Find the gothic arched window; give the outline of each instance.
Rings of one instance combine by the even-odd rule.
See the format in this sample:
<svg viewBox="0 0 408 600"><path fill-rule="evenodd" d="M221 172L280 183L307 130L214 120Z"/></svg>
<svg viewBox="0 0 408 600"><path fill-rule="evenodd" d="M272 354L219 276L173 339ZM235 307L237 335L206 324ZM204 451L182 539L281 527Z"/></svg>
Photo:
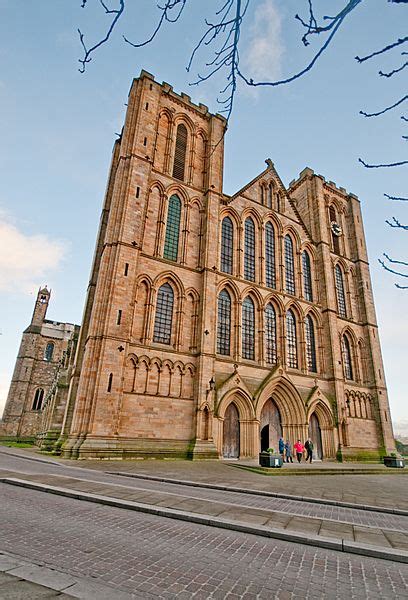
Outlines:
<svg viewBox="0 0 408 600"><path fill-rule="evenodd" d="M245 220L245 230L244 253L244 276L246 280L255 281L255 226L253 221L250 217Z"/></svg>
<svg viewBox="0 0 408 600"><path fill-rule="evenodd" d="M255 309L253 300L248 295L242 303L242 356L244 359L255 360Z"/></svg>
<svg viewBox="0 0 408 600"><path fill-rule="evenodd" d="M188 135L186 126L182 123L177 126L176 141L173 168L173 177L183 181L185 174L185 168L187 145L187 139Z"/></svg>
<svg viewBox="0 0 408 600"><path fill-rule="evenodd" d="M165 283L159 288L157 296L156 311L154 327L153 341L156 342L170 345L171 341L171 336L173 315L174 293L172 288L169 283Z"/></svg>
<svg viewBox="0 0 408 600"><path fill-rule="evenodd" d="M52 359L54 350L54 345L52 342L48 342L44 352L44 360L48 361L49 363Z"/></svg>
<svg viewBox="0 0 408 600"><path fill-rule="evenodd" d="M285 286L286 292L295 295L295 283L294 260L293 241L289 235L286 235L284 240L285 256Z"/></svg>
<svg viewBox="0 0 408 600"><path fill-rule="evenodd" d="M306 353L307 367L309 372L317 372L316 349L315 337L314 324L312 319L310 315L307 315L305 322Z"/></svg>
<svg viewBox="0 0 408 600"><path fill-rule="evenodd" d="M339 265L336 265L335 270L335 280L337 299L338 308L338 312L340 316L346 318L347 316L346 303L344 286L343 275L342 271Z"/></svg>
<svg viewBox="0 0 408 600"><path fill-rule="evenodd" d="M217 353L224 355L230 355L231 322L231 299L229 294L225 289L220 292L218 297L217 322Z"/></svg>
<svg viewBox="0 0 408 600"><path fill-rule="evenodd" d="M296 320L293 313L290 309L286 315L286 335L287 357L287 366L291 368L298 368L297 347Z"/></svg>
<svg viewBox="0 0 408 600"><path fill-rule="evenodd" d="M172 195L169 200L167 215L166 232L163 257L169 260L176 261L178 256L179 235L181 214L181 202L178 196Z"/></svg>
<svg viewBox="0 0 408 600"><path fill-rule="evenodd" d="M276 364L277 360L277 343L276 320L276 315L275 310L272 304L268 304L265 309L265 359L268 364Z"/></svg>
<svg viewBox="0 0 408 600"><path fill-rule="evenodd" d="M310 257L307 251L302 252L302 260L303 282L303 287L304 295L305 299L309 301L313 301L312 281L311 264Z"/></svg>
<svg viewBox="0 0 408 600"><path fill-rule="evenodd" d="M35 392L33 403L32 410L41 410L43 400L44 396L44 389L40 388L38 388Z"/></svg>
<svg viewBox="0 0 408 600"><path fill-rule="evenodd" d="M229 217L225 217L222 222L221 241L221 271L227 273L232 274L233 270L233 235L234 237L233 223Z"/></svg>
<svg viewBox="0 0 408 600"><path fill-rule="evenodd" d="M344 373L345 379L349 380L353 380L353 375L352 356L351 352L350 343L346 335L342 335L342 353L343 357Z"/></svg>
<svg viewBox="0 0 408 600"><path fill-rule="evenodd" d="M269 221L265 226L265 278L267 287L276 288L275 256L275 241L274 230L272 225Z"/></svg>

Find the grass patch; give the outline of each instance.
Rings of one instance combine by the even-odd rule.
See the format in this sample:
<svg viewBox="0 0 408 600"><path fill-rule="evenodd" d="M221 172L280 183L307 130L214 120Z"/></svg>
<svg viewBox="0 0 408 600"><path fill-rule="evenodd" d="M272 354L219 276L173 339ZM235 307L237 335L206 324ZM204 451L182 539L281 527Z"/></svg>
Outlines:
<svg viewBox="0 0 408 600"><path fill-rule="evenodd" d="M0 445L3 446L17 448L30 448L34 446L34 442L26 441L16 441L0 440Z"/></svg>

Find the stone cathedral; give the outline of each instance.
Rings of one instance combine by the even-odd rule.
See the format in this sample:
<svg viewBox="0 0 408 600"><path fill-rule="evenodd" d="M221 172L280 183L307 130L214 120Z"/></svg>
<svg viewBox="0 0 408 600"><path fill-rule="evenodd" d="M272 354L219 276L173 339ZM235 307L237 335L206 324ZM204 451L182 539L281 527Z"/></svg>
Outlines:
<svg viewBox="0 0 408 600"><path fill-rule="evenodd" d="M194 105L186 94L176 94L168 83L159 84L144 70L131 86L123 132L115 144L79 338L69 378L69 390L60 402L48 403L43 411L64 410L56 431L46 431L53 415L38 421L36 433L43 440L51 436L66 458L137 458L141 457L232 458L255 457L260 450L277 446L280 435L292 442L312 437L317 459L376 460L395 449L374 306L359 198L306 167L286 190L270 158L262 172L230 197L223 192L223 137L226 119L210 113L205 105ZM15 401L16 387L6 406L5 423ZM28 400L28 411L39 411L33 397Z"/></svg>

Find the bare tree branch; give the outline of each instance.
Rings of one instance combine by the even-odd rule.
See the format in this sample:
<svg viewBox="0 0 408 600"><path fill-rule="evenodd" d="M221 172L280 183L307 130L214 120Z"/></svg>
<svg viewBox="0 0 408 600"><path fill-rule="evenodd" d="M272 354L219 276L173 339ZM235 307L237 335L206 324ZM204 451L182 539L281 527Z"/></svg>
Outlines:
<svg viewBox="0 0 408 600"><path fill-rule="evenodd" d="M392 105L389 106L382 110L375 113L367 113L363 111L359 111L359 115L360 114L366 117L374 117L379 116L389 111L398 106L404 102L408 99L408 95L407 95L402 98Z"/></svg>
<svg viewBox="0 0 408 600"><path fill-rule="evenodd" d="M385 195L388 199L396 201L408 201L408 198L403 197L399 197L391 196L385 193L384 192L384 197Z"/></svg>
<svg viewBox="0 0 408 600"><path fill-rule="evenodd" d="M363 167L370 168L382 168L395 167L402 166L408 164L408 160L399 162L384 164L369 164L364 161L360 158L357 160L365 166Z"/></svg>

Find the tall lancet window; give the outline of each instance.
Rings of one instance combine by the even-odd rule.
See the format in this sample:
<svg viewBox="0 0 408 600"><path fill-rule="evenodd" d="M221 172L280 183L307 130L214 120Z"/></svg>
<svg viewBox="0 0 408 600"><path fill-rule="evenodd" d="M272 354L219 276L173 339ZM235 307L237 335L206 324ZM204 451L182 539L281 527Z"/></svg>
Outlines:
<svg viewBox="0 0 408 600"><path fill-rule="evenodd" d="M293 368L298 368L297 345L296 320L293 312L289 310L286 316L286 335L287 357L287 363L288 367Z"/></svg>
<svg viewBox="0 0 408 600"><path fill-rule="evenodd" d="M253 221L250 217L245 220L245 230L244 253L244 278L251 281L255 281L255 226Z"/></svg>
<svg viewBox="0 0 408 600"><path fill-rule="evenodd" d="M342 335L342 353L343 357L344 375L346 380L353 380L353 372L352 357L350 345L349 341L346 335Z"/></svg>
<svg viewBox="0 0 408 600"><path fill-rule="evenodd" d="M229 293L225 289L220 292L218 297L217 320L217 353L224 355L230 355L231 327L231 299Z"/></svg>
<svg viewBox="0 0 408 600"><path fill-rule="evenodd" d="M285 286L286 292L295 295L295 278L294 257L293 242L290 236L286 235L284 240L285 258Z"/></svg>
<svg viewBox="0 0 408 600"><path fill-rule="evenodd" d="M314 324L312 319L310 315L307 315L305 322L306 353L307 365L309 372L317 372L316 350L315 335Z"/></svg>
<svg viewBox="0 0 408 600"><path fill-rule="evenodd" d="M187 128L182 122L177 128L176 141L173 168L173 177L178 179L184 181L185 175L185 169L187 146Z"/></svg>
<svg viewBox="0 0 408 600"><path fill-rule="evenodd" d="M169 260L177 261L178 255L180 225L181 213L181 202L178 196L174 195L169 198L167 217L164 250L163 257Z"/></svg>
<svg viewBox="0 0 408 600"><path fill-rule="evenodd" d="M346 318L347 316L346 303L344 286L343 275L342 271L339 265L336 265L335 270L335 280L337 299L338 308L338 312L341 317Z"/></svg>
<svg viewBox="0 0 408 600"><path fill-rule="evenodd" d="M303 282L303 287L304 295L305 299L309 301L313 301L312 280L311 268L311 264L310 257L307 251L302 252L302 260Z"/></svg>
<svg viewBox="0 0 408 600"><path fill-rule="evenodd" d="M242 355L244 359L255 360L255 309L253 300L250 297L246 297L242 304Z"/></svg>
<svg viewBox="0 0 408 600"><path fill-rule="evenodd" d="M225 217L222 222L221 241L221 271L227 273L232 274L233 270L233 223L229 217Z"/></svg>
<svg viewBox="0 0 408 600"><path fill-rule="evenodd" d="M159 288L157 296L156 311L154 327L153 341L156 342L170 345L171 341L171 336L173 315L174 293L172 288L169 283L165 283Z"/></svg>
<svg viewBox="0 0 408 600"><path fill-rule="evenodd" d="M275 241L274 230L272 225L269 221L265 226L265 273L266 285L272 288L276 288L276 282L275 259Z"/></svg>
<svg viewBox="0 0 408 600"><path fill-rule="evenodd" d="M275 310L272 304L268 304L265 310L265 359L268 364L277 364L277 342L276 319L276 315Z"/></svg>

